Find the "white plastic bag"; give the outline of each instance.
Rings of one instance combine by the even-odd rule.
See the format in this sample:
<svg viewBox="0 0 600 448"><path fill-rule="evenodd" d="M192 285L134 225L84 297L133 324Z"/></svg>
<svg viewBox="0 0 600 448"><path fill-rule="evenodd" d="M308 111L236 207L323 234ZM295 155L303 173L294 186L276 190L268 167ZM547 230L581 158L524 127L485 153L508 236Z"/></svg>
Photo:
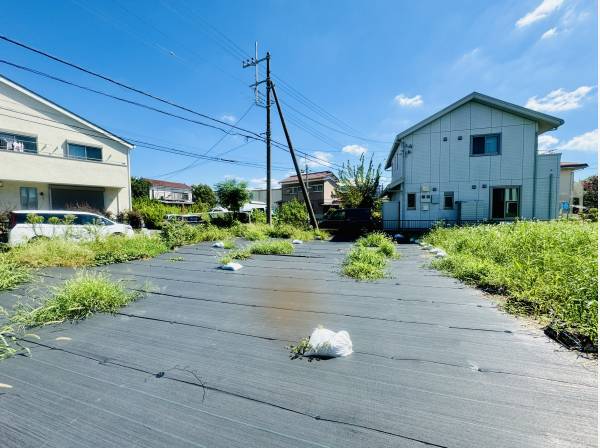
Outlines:
<svg viewBox="0 0 600 448"><path fill-rule="evenodd" d="M333 357L337 357L348 356L353 352L351 339L347 331L334 332L328 329L322 328L316 328L312 333L309 340L311 348L304 356Z"/></svg>
<svg viewBox="0 0 600 448"><path fill-rule="evenodd" d="M222 241L218 241L216 242L211 246L214 248L224 248L224 243Z"/></svg>
<svg viewBox="0 0 600 448"><path fill-rule="evenodd" d="M231 271L235 271L240 270L243 266L240 264L236 262L231 262L221 266L221 269Z"/></svg>
<svg viewBox="0 0 600 448"><path fill-rule="evenodd" d="M303 244L303 241L298 239L295 239L291 242L294 244Z"/></svg>

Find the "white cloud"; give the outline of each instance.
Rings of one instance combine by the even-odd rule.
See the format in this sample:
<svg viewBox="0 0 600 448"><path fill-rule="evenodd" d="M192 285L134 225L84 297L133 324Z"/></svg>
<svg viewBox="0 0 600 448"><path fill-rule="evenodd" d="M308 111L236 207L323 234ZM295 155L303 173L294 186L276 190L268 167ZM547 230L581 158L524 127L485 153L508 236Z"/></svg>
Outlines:
<svg viewBox="0 0 600 448"><path fill-rule="evenodd" d="M559 149L571 151L594 152L598 151L598 129L590 131L578 136L572 138L564 144L559 147Z"/></svg>
<svg viewBox="0 0 600 448"><path fill-rule="evenodd" d="M535 9L519 19L516 23L516 28L522 28L544 19L546 18L555 11L560 8L564 0L543 0Z"/></svg>
<svg viewBox="0 0 600 448"><path fill-rule="evenodd" d="M342 148L342 152L348 153L352 154L356 156L359 156L369 151L368 150L367 148L360 145L354 144L352 145L347 145Z"/></svg>
<svg viewBox="0 0 600 448"><path fill-rule="evenodd" d="M541 98L535 96L528 99L525 107L543 112L552 112L565 111L580 108L585 97L594 89L589 86L581 86L574 90L570 91L560 88L549 93L545 96Z"/></svg>
<svg viewBox="0 0 600 448"><path fill-rule="evenodd" d="M543 40L551 38L557 35L557 29L558 28L554 27L552 28L551 28L542 34L541 39Z"/></svg>
<svg viewBox="0 0 600 448"><path fill-rule="evenodd" d="M551 135L544 134L538 137L538 151L543 152L547 152L552 149L556 149L559 139Z"/></svg>
<svg viewBox="0 0 600 448"><path fill-rule="evenodd" d="M394 99L395 103L402 107L418 107L424 104L421 95L416 95L412 97L408 97L403 94L398 94Z"/></svg>
<svg viewBox="0 0 600 448"><path fill-rule="evenodd" d="M306 161L306 165L311 168L317 167L321 167L332 168L328 163L332 161L333 157L331 153L320 151L313 151L312 156L320 160L311 159L307 158Z"/></svg>
<svg viewBox="0 0 600 448"><path fill-rule="evenodd" d="M237 121L237 117L235 115L229 114L225 114L221 116L221 120L232 124L236 122Z"/></svg>
<svg viewBox="0 0 600 448"><path fill-rule="evenodd" d="M257 189L265 189L266 187L266 177L261 177L263 178L256 178L250 179L249 184L250 188ZM271 179L271 188L279 188L279 180L273 179Z"/></svg>

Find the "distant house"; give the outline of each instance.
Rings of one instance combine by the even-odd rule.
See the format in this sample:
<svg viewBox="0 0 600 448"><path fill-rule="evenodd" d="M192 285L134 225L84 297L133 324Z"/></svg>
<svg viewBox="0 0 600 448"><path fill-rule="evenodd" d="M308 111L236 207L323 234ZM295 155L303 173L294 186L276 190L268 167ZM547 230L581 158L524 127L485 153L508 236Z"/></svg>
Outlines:
<svg viewBox="0 0 600 448"><path fill-rule="evenodd" d="M167 181L151 179L145 178L151 184L149 192L149 198L157 200L166 204L188 205L193 203L192 191L192 187L187 184Z"/></svg>
<svg viewBox="0 0 600 448"><path fill-rule="evenodd" d="M30 210L43 209L88 208L117 213L131 208L130 167L130 155L133 145L125 140L7 78L0 76L0 101L4 110L0 119L0 209L25 209Z"/></svg>
<svg viewBox="0 0 600 448"><path fill-rule="evenodd" d="M251 200L258 203L264 203L266 208L266 189L252 189L250 190ZM282 188L271 188L271 204L272 210L275 210L281 202L282 198Z"/></svg>
<svg viewBox="0 0 600 448"><path fill-rule="evenodd" d="M561 214L570 213L578 213L583 205L583 188L580 182L574 182L574 175L575 171L587 168L589 164L585 163L569 162L560 162L560 177L559 200ZM569 205L569 209L568 210L563 207L565 203Z"/></svg>
<svg viewBox="0 0 600 448"><path fill-rule="evenodd" d="M322 171L302 175L309 192L309 196L313 210L317 218L321 218L331 208L340 205L335 199L334 191L339 179L330 171ZM302 202L304 201L300 184L297 178L294 174L280 181L282 193L281 203L289 202L293 199L297 199Z"/></svg>
<svg viewBox="0 0 600 448"><path fill-rule="evenodd" d="M552 219L558 216L559 179L561 174L559 153L538 154L538 136L559 127L565 122L561 119L478 93L474 92L397 135L384 167L392 172L391 183L385 188L390 201L383 204L384 228L388 230L428 228L441 219L451 223L469 221L505 221L520 218Z"/></svg>

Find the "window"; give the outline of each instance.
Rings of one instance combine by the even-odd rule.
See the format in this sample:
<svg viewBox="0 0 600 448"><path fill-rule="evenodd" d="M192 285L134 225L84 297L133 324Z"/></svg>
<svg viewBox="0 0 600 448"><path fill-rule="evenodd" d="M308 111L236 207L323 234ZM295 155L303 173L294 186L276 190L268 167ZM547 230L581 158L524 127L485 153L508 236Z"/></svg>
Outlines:
<svg viewBox="0 0 600 448"><path fill-rule="evenodd" d="M444 199L443 208L446 209L453 209L454 207L454 192L444 192Z"/></svg>
<svg viewBox="0 0 600 448"><path fill-rule="evenodd" d="M7 150L11 150L16 152L20 152L37 153L37 141L36 137L25 136L16 134L0 133L0 149Z"/></svg>
<svg viewBox="0 0 600 448"><path fill-rule="evenodd" d="M500 134L491 134L487 135L471 136L471 155L496 155L500 154Z"/></svg>
<svg viewBox="0 0 600 448"><path fill-rule="evenodd" d="M407 193L407 209L416 209L416 193Z"/></svg>
<svg viewBox="0 0 600 448"><path fill-rule="evenodd" d="M87 146L78 144L68 143L68 157L73 158L81 159L98 161L102 161L102 149L100 148Z"/></svg>
<svg viewBox="0 0 600 448"><path fill-rule="evenodd" d="M33 187L20 187L20 204L22 209L29 210L36 210L38 207L37 188Z"/></svg>
<svg viewBox="0 0 600 448"><path fill-rule="evenodd" d="M509 188L492 188L492 219L511 219L519 217L520 195L520 187L511 187Z"/></svg>
<svg viewBox="0 0 600 448"><path fill-rule="evenodd" d="M323 185L321 184L317 185L313 185L311 188L313 192L323 192Z"/></svg>

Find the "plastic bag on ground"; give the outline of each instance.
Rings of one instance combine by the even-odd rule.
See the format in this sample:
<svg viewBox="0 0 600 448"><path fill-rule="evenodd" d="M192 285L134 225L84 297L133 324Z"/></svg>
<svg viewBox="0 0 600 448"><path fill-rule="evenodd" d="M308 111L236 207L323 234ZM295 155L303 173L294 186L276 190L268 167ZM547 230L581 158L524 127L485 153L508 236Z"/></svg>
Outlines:
<svg viewBox="0 0 600 448"><path fill-rule="evenodd" d="M291 242L294 244L303 244L303 241L298 239L295 239Z"/></svg>
<svg viewBox="0 0 600 448"><path fill-rule="evenodd" d="M232 262L225 264L220 267L221 269L231 271L235 271L240 270L243 266L240 264L236 262Z"/></svg>
<svg viewBox="0 0 600 448"><path fill-rule="evenodd" d="M305 353L305 356L314 356L326 358L331 357L341 357L350 355L353 351L352 344L348 331L342 331L336 332L323 328L317 328L312 333L309 340L311 347L309 351Z"/></svg>
<svg viewBox="0 0 600 448"><path fill-rule="evenodd" d="M224 243L222 241L218 241L214 243L213 243L212 247L215 248L224 248Z"/></svg>

